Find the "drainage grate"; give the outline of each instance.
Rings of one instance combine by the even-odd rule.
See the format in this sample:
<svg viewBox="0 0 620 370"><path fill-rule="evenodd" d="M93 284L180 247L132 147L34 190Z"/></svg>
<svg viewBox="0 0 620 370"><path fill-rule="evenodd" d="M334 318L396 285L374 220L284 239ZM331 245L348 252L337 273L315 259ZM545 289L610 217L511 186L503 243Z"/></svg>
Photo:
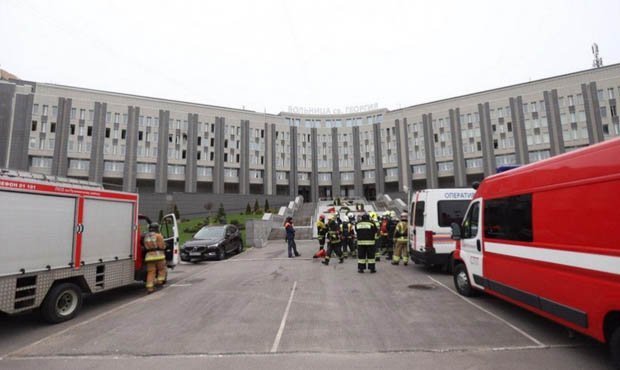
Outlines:
<svg viewBox="0 0 620 370"><path fill-rule="evenodd" d="M185 280L184 283L191 284L199 283L205 281L205 279L203 278L197 278L195 279Z"/></svg>
<svg viewBox="0 0 620 370"><path fill-rule="evenodd" d="M408 288L412 289L421 290L431 290L436 288L437 287L433 284L413 284L408 286Z"/></svg>

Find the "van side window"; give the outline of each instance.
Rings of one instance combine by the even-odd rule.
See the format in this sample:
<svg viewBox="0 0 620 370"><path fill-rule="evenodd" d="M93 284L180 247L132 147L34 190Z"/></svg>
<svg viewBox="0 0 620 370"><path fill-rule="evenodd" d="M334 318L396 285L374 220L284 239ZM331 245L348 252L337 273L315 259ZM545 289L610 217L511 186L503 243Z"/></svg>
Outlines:
<svg viewBox="0 0 620 370"><path fill-rule="evenodd" d="M454 223L460 224L470 202L469 200L444 200L438 202L438 225L441 227L450 227L451 224Z"/></svg>
<svg viewBox="0 0 620 370"><path fill-rule="evenodd" d="M533 241L532 217L532 194L523 195L487 200L484 207L484 230L486 238L531 242Z"/></svg>
<svg viewBox="0 0 620 370"><path fill-rule="evenodd" d="M478 233L479 223L479 207L480 203L476 201L471 207L468 214L466 216L465 220L463 224L463 239L467 239L471 238L476 237Z"/></svg>
<svg viewBox="0 0 620 370"><path fill-rule="evenodd" d="M424 217L425 203L424 201L420 201L416 203L415 216L415 226L423 226L424 224Z"/></svg>

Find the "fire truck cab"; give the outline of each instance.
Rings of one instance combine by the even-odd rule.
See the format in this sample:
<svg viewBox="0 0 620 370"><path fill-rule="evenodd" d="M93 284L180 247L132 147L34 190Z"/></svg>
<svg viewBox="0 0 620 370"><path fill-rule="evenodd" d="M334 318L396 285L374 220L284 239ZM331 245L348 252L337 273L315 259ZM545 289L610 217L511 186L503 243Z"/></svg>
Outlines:
<svg viewBox="0 0 620 370"><path fill-rule="evenodd" d="M456 289L462 295L469 296L484 292L494 295L610 345L616 366L620 365L620 214L620 139L615 139L554 157L488 177L481 182L461 225L452 224L452 237L459 241L454 255L453 276Z"/></svg>

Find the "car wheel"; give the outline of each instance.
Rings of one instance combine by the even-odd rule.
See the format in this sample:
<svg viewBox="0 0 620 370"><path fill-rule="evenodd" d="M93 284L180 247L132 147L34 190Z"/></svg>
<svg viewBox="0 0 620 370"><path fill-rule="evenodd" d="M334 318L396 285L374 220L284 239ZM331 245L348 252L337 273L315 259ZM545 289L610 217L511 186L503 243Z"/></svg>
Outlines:
<svg viewBox="0 0 620 370"><path fill-rule="evenodd" d="M80 309L82 304L82 292L79 286L72 283L60 283L62 284L55 285L48 293L41 306L41 313L44 319L50 323L60 323L71 319L76 316Z"/></svg>
<svg viewBox="0 0 620 370"><path fill-rule="evenodd" d="M611 355L613 367L619 369L620 367L620 326L615 328L615 329L610 339L609 344Z"/></svg>
<svg viewBox="0 0 620 370"><path fill-rule="evenodd" d="M244 244L240 241L239 240L238 245L237 250L236 248L237 254L238 254L242 253L244 248L243 245Z"/></svg>
<svg viewBox="0 0 620 370"><path fill-rule="evenodd" d="M218 249L217 258L218 261L224 260L226 256L226 255L225 251L223 247L222 247Z"/></svg>
<svg viewBox="0 0 620 370"><path fill-rule="evenodd" d="M462 295L468 297L476 295L476 291L472 288L465 264L460 264L455 266L453 274L454 282L456 290Z"/></svg>

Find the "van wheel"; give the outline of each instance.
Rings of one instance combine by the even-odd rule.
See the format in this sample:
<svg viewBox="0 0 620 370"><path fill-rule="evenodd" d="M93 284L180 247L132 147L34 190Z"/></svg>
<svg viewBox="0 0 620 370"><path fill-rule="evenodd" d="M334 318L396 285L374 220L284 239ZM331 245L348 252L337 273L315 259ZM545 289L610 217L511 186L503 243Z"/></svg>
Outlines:
<svg viewBox="0 0 620 370"><path fill-rule="evenodd" d="M41 312L44 320L50 323L60 323L71 319L76 316L81 308L82 302L82 291L78 286L72 283L60 283L62 284L55 285L48 293L41 306Z"/></svg>
<svg viewBox="0 0 620 370"><path fill-rule="evenodd" d="M613 367L614 368L620 369L620 326L615 328L615 329L610 339L609 344L611 355Z"/></svg>
<svg viewBox="0 0 620 370"><path fill-rule="evenodd" d="M462 295L467 297L471 297L476 295L476 291L472 288L465 264L460 264L455 266L453 274L454 282L456 290Z"/></svg>

